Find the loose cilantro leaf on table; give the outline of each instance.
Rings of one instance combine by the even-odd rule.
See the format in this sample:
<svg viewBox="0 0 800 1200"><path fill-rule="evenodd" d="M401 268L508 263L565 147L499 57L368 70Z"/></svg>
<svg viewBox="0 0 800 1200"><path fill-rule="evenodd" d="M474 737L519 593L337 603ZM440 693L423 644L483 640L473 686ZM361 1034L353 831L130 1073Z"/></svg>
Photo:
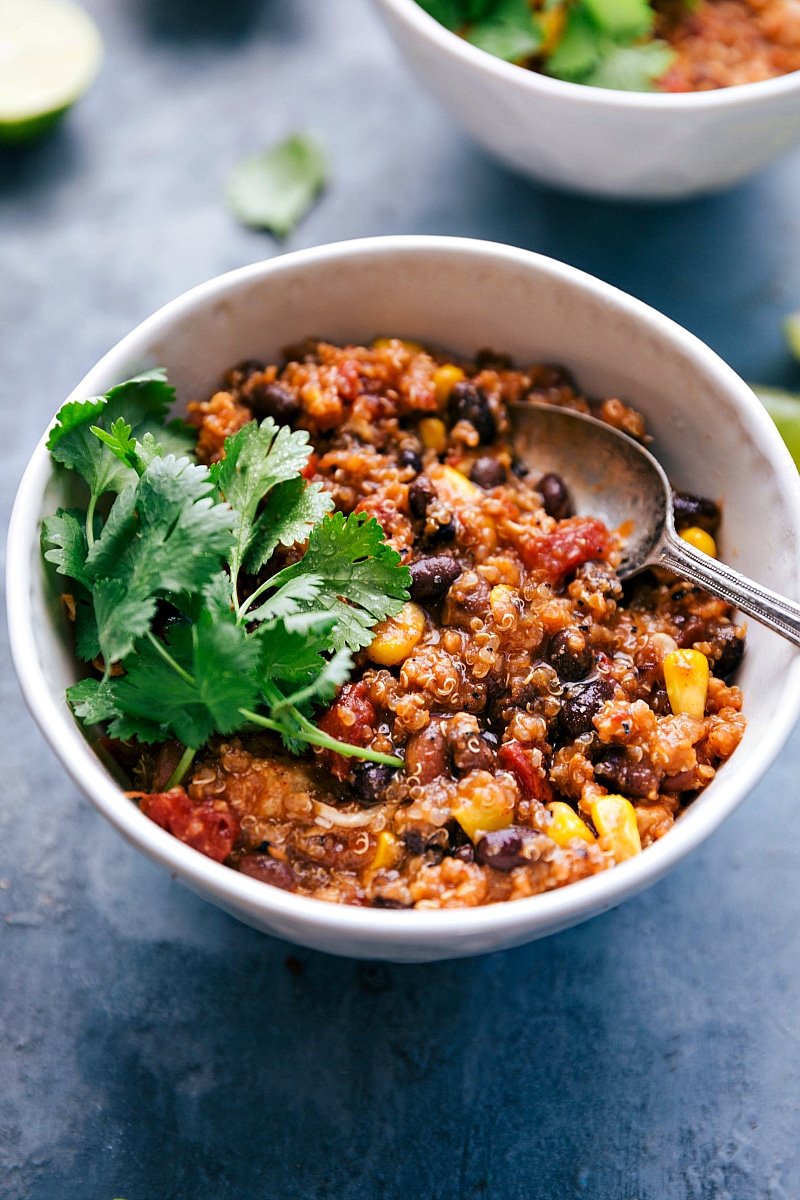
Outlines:
<svg viewBox="0 0 800 1200"><path fill-rule="evenodd" d="M241 224L258 229L268 229L280 239L292 232L327 183L327 168L325 156L316 139L301 133L294 135L270 149L245 158L231 173L226 190L227 202Z"/></svg>
<svg viewBox="0 0 800 1200"><path fill-rule="evenodd" d="M307 433L277 426L271 419L250 423L225 441L225 457L210 469L168 451L176 436L181 445L188 431L163 425L173 395L162 372L152 372L111 390L104 398L63 407L49 441L55 458L84 477L91 493L87 511L61 510L43 522L44 557L72 582L77 654L88 661L102 655L103 679L86 679L67 690L75 715L88 724L107 725L111 737L157 742L176 737L186 747L181 770L188 769L195 751L212 736L261 726L275 731L297 753L310 744L399 766L398 759L337 741L315 727L314 709L330 703L353 667L351 651L370 645L374 624L398 613L407 597L411 574L385 540L379 523L363 514L329 514L334 502L321 485L302 478L310 455ZM269 574L269 564L279 546L290 548L308 542L305 554L292 564ZM103 516L95 502L108 491L118 493ZM163 611L174 614L164 627Z"/></svg>

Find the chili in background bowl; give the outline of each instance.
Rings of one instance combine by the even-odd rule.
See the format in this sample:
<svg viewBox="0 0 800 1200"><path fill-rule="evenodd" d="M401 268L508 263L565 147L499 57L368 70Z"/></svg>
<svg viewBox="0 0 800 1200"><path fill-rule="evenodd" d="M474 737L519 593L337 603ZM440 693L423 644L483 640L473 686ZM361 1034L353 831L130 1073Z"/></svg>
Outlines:
<svg viewBox="0 0 800 1200"><path fill-rule="evenodd" d="M207 395L232 361L273 357L311 333L337 341L363 342L387 333L472 354L485 345L510 353L517 361L554 361L569 367L589 395L619 395L644 413L659 458L676 486L722 500L721 557L778 591L797 597L800 586L800 483L797 472L771 421L748 387L707 346L656 311L576 269L524 250L460 238L408 236L346 242L286 255L218 277L174 300L128 335L94 367L68 398L84 399L156 363L166 366L181 403ZM69 500L41 439L22 480L11 521L7 555L7 593L11 649L25 699L52 748L78 786L129 841L195 891L250 925L300 944L338 954L398 961L424 961L495 951L550 934L608 909L659 879L728 817L770 766L800 714L800 668L797 655L783 640L754 624L748 629L748 650L740 676L748 727L739 749L665 836L646 851L608 871L550 893L474 909L399 911L335 905L280 890L215 863L162 830L138 810L93 751L67 706L63 690L80 675L57 581L40 555L41 518Z"/></svg>
<svg viewBox="0 0 800 1200"><path fill-rule="evenodd" d="M747 178L800 141L800 70L769 80L708 91L670 94L612 90L562 81L502 60L474 46L440 24L413 0L374 0L391 35L415 76L490 155L537 181L594 196L649 200L676 199L726 188Z"/></svg>

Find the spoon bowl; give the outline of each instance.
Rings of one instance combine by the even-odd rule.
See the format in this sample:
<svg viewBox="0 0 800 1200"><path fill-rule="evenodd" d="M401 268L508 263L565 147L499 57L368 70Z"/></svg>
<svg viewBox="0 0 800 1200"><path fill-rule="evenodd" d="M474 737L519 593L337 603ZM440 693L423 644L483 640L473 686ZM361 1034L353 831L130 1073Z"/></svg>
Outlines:
<svg viewBox="0 0 800 1200"><path fill-rule="evenodd" d="M800 605L760 585L689 545L676 533L672 512L672 495L669 480L654 456L634 439L593 416L546 404L519 402L510 406L516 455L539 477L551 471L559 475L569 487L576 513L596 516L623 538L622 558L617 573L623 580L651 566L660 566L697 584L800 647Z"/></svg>

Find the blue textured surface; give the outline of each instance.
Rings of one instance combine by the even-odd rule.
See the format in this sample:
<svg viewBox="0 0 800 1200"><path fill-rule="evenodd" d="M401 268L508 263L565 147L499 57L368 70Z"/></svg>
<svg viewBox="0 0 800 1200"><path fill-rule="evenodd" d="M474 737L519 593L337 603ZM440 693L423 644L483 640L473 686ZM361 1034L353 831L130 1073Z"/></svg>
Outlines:
<svg viewBox="0 0 800 1200"><path fill-rule="evenodd" d="M262 937L187 893L123 843L69 784L21 707L3 635L0 836L0 1197L4 1200L555 1200L796 1200L800 1193L797 1133L800 1122L798 735L752 797L711 841L654 889L587 925L513 952L437 966L396 967L335 960ZM120 336L165 300L215 273L280 251L270 238L235 227L219 199L226 173L239 157L300 126L317 129L331 148L333 186L286 248L387 231L445 232L504 240L563 258L641 296L698 333L748 378L800 386L778 332L781 315L800 305L800 152L727 196L665 207L619 206L549 194L508 174L482 156L414 85L364 0L92 0L109 52L99 82L55 136L37 148L0 155L0 423L3 521L28 454L49 417L80 376Z"/></svg>

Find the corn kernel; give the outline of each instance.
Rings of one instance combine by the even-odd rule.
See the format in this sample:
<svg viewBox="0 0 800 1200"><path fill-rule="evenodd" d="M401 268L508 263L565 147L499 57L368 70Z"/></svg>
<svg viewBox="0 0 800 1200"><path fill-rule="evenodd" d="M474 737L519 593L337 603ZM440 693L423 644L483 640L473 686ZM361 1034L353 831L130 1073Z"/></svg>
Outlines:
<svg viewBox="0 0 800 1200"><path fill-rule="evenodd" d="M608 841L615 861L619 863L641 852L642 848L637 822L635 809L629 800L619 795L607 795L594 800L590 807L592 820L600 837Z"/></svg>
<svg viewBox="0 0 800 1200"><path fill-rule="evenodd" d="M463 370L454 364L446 364L436 369L433 375L433 380L437 405L440 408L444 407L449 399L450 393L455 384L463 381L465 377Z"/></svg>
<svg viewBox="0 0 800 1200"><path fill-rule="evenodd" d="M679 534L682 539L694 548L713 558L717 558L717 549L715 541L712 535L700 527L693 526L682 529Z"/></svg>
<svg viewBox="0 0 800 1200"><path fill-rule="evenodd" d="M678 649L665 656L663 665L665 683L672 711L676 715L687 715L700 719L704 716L709 680L709 663L705 655L695 649Z"/></svg>
<svg viewBox="0 0 800 1200"><path fill-rule="evenodd" d="M397 343L410 353L415 354L423 352L424 348L421 344L415 341L406 339L399 339L386 337L382 337L374 340L372 344L373 349L380 350L392 348L393 343Z"/></svg>
<svg viewBox="0 0 800 1200"><path fill-rule="evenodd" d="M376 851L371 864L371 869L375 871L389 869L396 865L401 855L402 847L400 840L391 832L384 830L377 835L377 842Z"/></svg>
<svg viewBox="0 0 800 1200"><path fill-rule="evenodd" d="M443 454L447 447L447 432L445 424L441 419L434 417L429 417L421 419L418 426L419 436L425 449L432 450L437 454Z"/></svg>
<svg viewBox="0 0 800 1200"><path fill-rule="evenodd" d="M395 616L376 626L373 640L367 651L368 658L379 665L388 667L402 664L423 636L425 625L425 616L422 609L412 602L406 602L400 612Z"/></svg>
<svg viewBox="0 0 800 1200"><path fill-rule="evenodd" d="M452 506L467 502L471 502L479 498L481 494L480 490L463 474L458 470L447 465L434 464L427 472L432 481L440 499Z"/></svg>
<svg viewBox="0 0 800 1200"><path fill-rule="evenodd" d="M459 783L456 803L452 810L452 814L468 837L475 842L479 834L504 829L512 824L515 807L515 793L513 789L505 786L486 771L474 771Z"/></svg>
<svg viewBox="0 0 800 1200"><path fill-rule="evenodd" d="M596 839L586 824L568 804L560 801L555 801L546 806L553 819L545 831L549 837L553 840L562 848L566 848L572 840L579 839L588 843L594 843Z"/></svg>

